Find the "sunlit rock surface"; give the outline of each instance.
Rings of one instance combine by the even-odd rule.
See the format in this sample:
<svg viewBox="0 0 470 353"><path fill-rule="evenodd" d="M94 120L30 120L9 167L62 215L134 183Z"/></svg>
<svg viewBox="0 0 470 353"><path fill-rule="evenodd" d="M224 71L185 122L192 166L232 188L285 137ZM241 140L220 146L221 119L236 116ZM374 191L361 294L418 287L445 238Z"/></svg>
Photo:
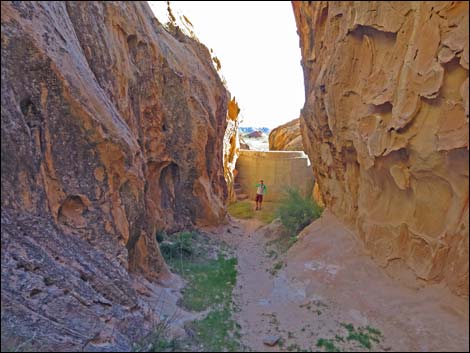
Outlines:
<svg viewBox="0 0 470 353"><path fill-rule="evenodd" d="M240 149L240 141L238 125L239 125L238 116L240 109L234 97L229 103L227 113L227 126L224 138L224 174L227 184L228 196L227 201L236 201L236 196L234 187L234 183L236 175L235 168Z"/></svg>
<svg viewBox="0 0 470 353"><path fill-rule="evenodd" d="M468 2L332 2L293 2L300 42L305 81L306 101L302 113L301 128L305 147L313 166L315 176L327 206L339 217L352 226L373 257L383 266L401 260L414 270L416 276L430 282L444 281L456 294L468 295L469 190L468 79L469 48Z"/></svg>
<svg viewBox="0 0 470 353"><path fill-rule="evenodd" d="M227 122L228 93L214 68L209 51L201 44L175 28L167 30L156 20L146 2L1 2L2 42L1 204L2 210L2 349L9 347L3 336L17 337L17 344L28 341L28 346L54 350L127 350L159 320L155 313L159 298L150 281L166 281L169 275L156 244L155 235L158 230L177 230L187 226L219 223L225 216L224 204L228 194L224 178L223 143Z"/></svg>
<svg viewBox="0 0 470 353"><path fill-rule="evenodd" d="M280 151L284 150L289 151L302 151L303 147L302 138L300 130L300 118L291 121L285 124L279 126L272 130L269 135L269 150L276 150Z"/></svg>

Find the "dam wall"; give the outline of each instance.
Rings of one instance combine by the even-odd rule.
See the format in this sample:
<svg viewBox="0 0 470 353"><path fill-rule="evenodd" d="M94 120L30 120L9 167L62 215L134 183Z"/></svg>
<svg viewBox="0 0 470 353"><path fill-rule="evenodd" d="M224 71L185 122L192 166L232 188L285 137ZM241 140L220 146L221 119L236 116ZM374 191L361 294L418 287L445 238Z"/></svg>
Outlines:
<svg viewBox="0 0 470 353"><path fill-rule="evenodd" d="M267 187L267 192L264 198L265 201L277 202L281 200L286 189L291 188L297 188L303 196L311 195L314 183L314 178L308 157L303 151L263 151L241 150L237 163L236 168L238 172L237 181L240 185L244 193L248 195L251 199L255 199L256 190L255 186L262 178Z"/></svg>

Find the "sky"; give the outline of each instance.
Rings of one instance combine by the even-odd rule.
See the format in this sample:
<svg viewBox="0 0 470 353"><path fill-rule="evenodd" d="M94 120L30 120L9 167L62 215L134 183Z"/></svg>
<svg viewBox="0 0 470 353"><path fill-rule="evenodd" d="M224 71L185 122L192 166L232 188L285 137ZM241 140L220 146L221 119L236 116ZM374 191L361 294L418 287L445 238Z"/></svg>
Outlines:
<svg viewBox="0 0 470 353"><path fill-rule="evenodd" d="M241 126L266 127L273 128L298 117L304 102L303 74L300 62L301 58L299 43L291 2L287 1L171 1L171 8L176 17L183 14L190 20L194 27L194 32L201 42L214 51L214 55L220 59L222 72L230 92L237 100L241 109ZM165 1L148 1L149 5L160 22L166 23L168 19Z"/></svg>

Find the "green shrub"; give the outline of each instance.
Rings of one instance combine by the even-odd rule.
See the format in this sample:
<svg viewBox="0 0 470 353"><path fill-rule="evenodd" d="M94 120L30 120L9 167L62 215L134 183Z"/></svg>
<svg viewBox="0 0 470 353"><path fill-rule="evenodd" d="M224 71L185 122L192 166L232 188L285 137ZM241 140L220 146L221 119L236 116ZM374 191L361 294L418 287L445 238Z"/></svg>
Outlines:
<svg viewBox="0 0 470 353"><path fill-rule="evenodd" d="M320 348L324 348L326 352L340 352L340 348L336 346L333 340L331 339L327 339L321 338L317 340L316 346Z"/></svg>
<svg viewBox="0 0 470 353"><path fill-rule="evenodd" d="M276 276L276 275L284 266L284 265L283 261L278 261L280 262L275 263L272 268L268 271L271 275Z"/></svg>
<svg viewBox="0 0 470 353"><path fill-rule="evenodd" d="M302 197L296 189L288 189L285 196L282 201L281 206L278 208L277 215L280 218L281 222L288 231L293 236L297 235L300 231L308 225L314 220L320 217L323 210L311 197Z"/></svg>
<svg viewBox="0 0 470 353"><path fill-rule="evenodd" d="M181 232L174 234L169 237L170 241L163 241L159 244L161 252L166 261L171 263L173 260L181 258L181 257L186 258L191 256L193 252L193 232Z"/></svg>
<svg viewBox="0 0 470 353"><path fill-rule="evenodd" d="M348 331L348 336L345 338L349 341L355 341L359 343L363 347L367 349L371 349L373 342L379 343L382 337L381 331L372 327L368 326L364 327L360 327L357 329L351 324L346 324L342 323L341 325Z"/></svg>

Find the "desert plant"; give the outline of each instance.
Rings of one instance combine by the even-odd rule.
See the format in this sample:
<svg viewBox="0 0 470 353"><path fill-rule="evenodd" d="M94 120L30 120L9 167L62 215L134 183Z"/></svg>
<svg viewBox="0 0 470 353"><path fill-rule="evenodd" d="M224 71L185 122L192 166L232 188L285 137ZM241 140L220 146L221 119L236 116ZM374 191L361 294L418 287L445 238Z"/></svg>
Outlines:
<svg viewBox="0 0 470 353"><path fill-rule="evenodd" d="M334 340L330 339L327 339L321 338L317 340L316 346L319 348L324 348L326 352L340 352L340 348L336 346Z"/></svg>
<svg viewBox="0 0 470 353"><path fill-rule="evenodd" d="M282 224L289 232L293 236L297 235L300 231L316 219L320 217L323 210L311 197L302 197L297 189L287 189L281 204L277 211L277 215L280 219Z"/></svg>
<svg viewBox="0 0 470 353"><path fill-rule="evenodd" d="M166 261L171 263L174 259L186 258L191 256L193 252L193 232L184 231L186 232L181 232L171 235L168 240L163 241L159 244L162 254Z"/></svg>
<svg viewBox="0 0 470 353"><path fill-rule="evenodd" d="M151 352L174 351L178 351L178 341L174 339L169 339L169 332L170 326L180 319L180 313L178 308L176 308L171 315L160 315L160 319L157 323L153 322L153 329L142 339L133 345L133 352ZM163 312L163 308L166 304L165 293L163 290L157 300L156 307L155 306L157 312Z"/></svg>
<svg viewBox="0 0 470 353"><path fill-rule="evenodd" d="M276 276L276 275L284 266L284 262L282 261L277 261L273 266L269 271L269 272L272 276Z"/></svg>
<svg viewBox="0 0 470 353"><path fill-rule="evenodd" d="M359 343L362 347L367 349L371 349L373 343L379 343L382 337L381 331L375 328L368 326L364 327L360 327L357 329L351 324L346 324L342 323L341 325L348 331L348 336L345 338L349 341L355 341Z"/></svg>

